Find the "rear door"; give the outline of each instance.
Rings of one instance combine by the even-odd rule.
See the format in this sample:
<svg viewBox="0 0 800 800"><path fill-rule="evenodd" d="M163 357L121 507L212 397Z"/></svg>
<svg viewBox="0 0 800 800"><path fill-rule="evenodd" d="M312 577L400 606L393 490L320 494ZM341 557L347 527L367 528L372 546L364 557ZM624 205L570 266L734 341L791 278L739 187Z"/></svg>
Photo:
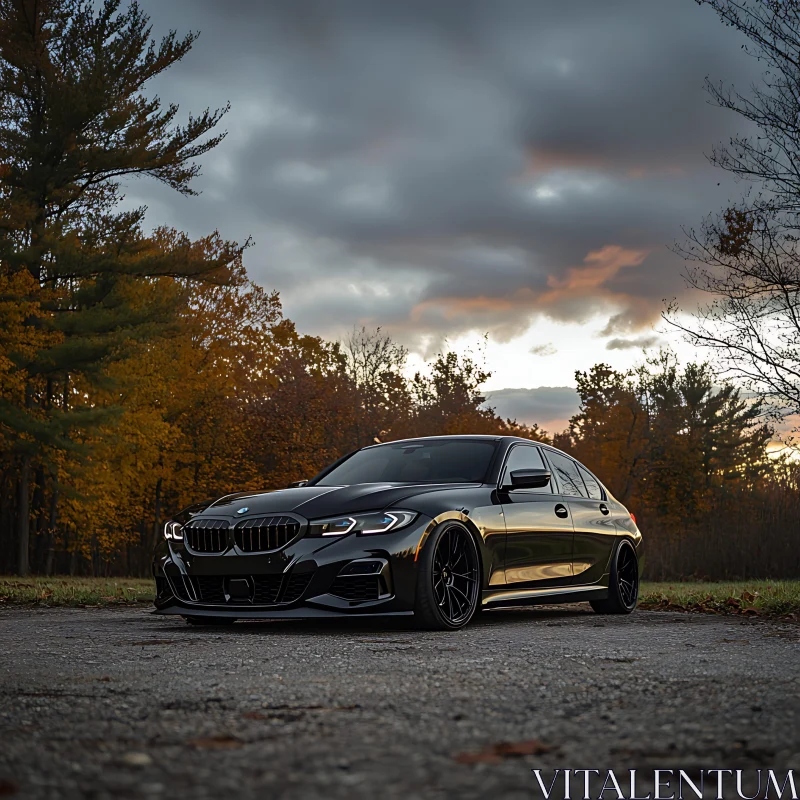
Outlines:
<svg viewBox="0 0 800 800"><path fill-rule="evenodd" d="M569 584L572 579L573 526L568 506L554 493L552 485L536 489L511 489L510 472L519 469L548 469L538 446L521 444L511 447L501 476L500 497L506 525L505 576L508 587L521 588Z"/></svg>
<svg viewBox="0 0 800 800"><path fill-rule="evenodd" d="M546 455L558 482L560 492L568 504L574 527L573 563L574 583L581 585L588 585L600 581L607 569L617 533L612 514L605 493L600 484L589 471L573 459L556 451L547 449Z"/></svg>

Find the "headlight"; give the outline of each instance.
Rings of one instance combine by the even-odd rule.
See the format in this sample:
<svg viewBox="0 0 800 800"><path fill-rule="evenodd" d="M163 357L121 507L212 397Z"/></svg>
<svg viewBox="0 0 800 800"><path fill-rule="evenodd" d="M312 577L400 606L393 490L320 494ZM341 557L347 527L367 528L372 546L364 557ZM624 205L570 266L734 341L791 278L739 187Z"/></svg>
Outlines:
<svg viewBox="0 0 800 800"><path fill-rule="evenodd" d="M182 541L184 538L182 527L177 521L167 521L163 531L165 539L170 540Z"/></svg>
<svg viewBox="0 0 800 800"><path fill-rule="evenodd" d="M339 517L311 521L309 527L309 536L339 536L355 532L361 534L379 534L397 530L410 524L417 516L416 512L394 510L386 512L354 515L343 515Z"/></svg>

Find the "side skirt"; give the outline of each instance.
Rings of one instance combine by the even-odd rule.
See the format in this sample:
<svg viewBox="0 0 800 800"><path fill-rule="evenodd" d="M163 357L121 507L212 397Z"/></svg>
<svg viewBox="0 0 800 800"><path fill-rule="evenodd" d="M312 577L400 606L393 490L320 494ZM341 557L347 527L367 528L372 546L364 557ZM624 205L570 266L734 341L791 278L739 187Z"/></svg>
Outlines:
<svg viewBox="0 0 800 800"><path fill-rule="evenodd" d="M497 593L483 592L482 606L486 608L493 607L580 602L591 600L608 599L608 590L607 586L575 586L537 589L530 589L508 590Z"/></svg>

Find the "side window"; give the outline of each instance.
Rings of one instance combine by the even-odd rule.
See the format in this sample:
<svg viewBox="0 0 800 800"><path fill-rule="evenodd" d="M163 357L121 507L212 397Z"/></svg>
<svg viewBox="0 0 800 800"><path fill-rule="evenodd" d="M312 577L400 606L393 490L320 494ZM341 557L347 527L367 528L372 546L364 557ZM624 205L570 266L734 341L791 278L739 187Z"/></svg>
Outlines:
<svg viewBox="0 0 800 800"><path fill-rule="evenodd" d="M589 498L597 500L603 500L603 491L599 483L594 476L578 463L577 466L588 492Z"/></svg>
<svg viewBox="0 0 800 800"><path fill-rule="evenodd" d="M503 474L501 486L509 486L511 483L510 473L515 470L522 469L548 469L541 455L539 448L527 445L514 445L510 451ZM551 485L544 487L521 490L526 493L552 493Z"/></svg>
<svg viewBox="0 0 800 800"><path fill-rule="evenodd" d="M553 467L553 470L556 474L561 494L566 496L583 497L588 497L576 463L573 459L552 450L548 450L547 456Z"/></svg>

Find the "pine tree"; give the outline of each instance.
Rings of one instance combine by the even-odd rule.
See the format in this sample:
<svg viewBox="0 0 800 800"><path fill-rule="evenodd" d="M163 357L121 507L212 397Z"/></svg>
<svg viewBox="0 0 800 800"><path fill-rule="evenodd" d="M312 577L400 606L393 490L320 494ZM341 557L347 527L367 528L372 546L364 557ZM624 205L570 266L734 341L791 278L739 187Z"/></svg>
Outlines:
<svg viewBox="0 0 800 800"><path fill-rule="evenodd" d="M147 237L142 231L145 209L120 210L122 179L147 175L188 196L194 193L191 184L199 171L197 159L221 142L225 133L212 133L227 109L206 111L181 126L177 121L178 107L145 95L146 83L184 57L195 43L195 33L179 38L173 30L158 43L152 41L148 18L133 1L122 11L119 0L106 0L99 8L86 0L0 0L0 278L16 291L13 301L32 310L18 323L20 343L36 339L37 347L10 345L3 351L10 390L0 395L0 424L16 479L17 570L21 575L28 572L31 478L36 477L35 501L42 504L47 473L53 473L54 452L77 447L75 431L108 419L109 409L93 406L90 388L102 380L109 361L123 357L129 344L155 336L171 323L192 280L228 281L243 249L215 234L199 242L164 228ZM58 497L54 474L49 479L51 499Z"/></svg>

